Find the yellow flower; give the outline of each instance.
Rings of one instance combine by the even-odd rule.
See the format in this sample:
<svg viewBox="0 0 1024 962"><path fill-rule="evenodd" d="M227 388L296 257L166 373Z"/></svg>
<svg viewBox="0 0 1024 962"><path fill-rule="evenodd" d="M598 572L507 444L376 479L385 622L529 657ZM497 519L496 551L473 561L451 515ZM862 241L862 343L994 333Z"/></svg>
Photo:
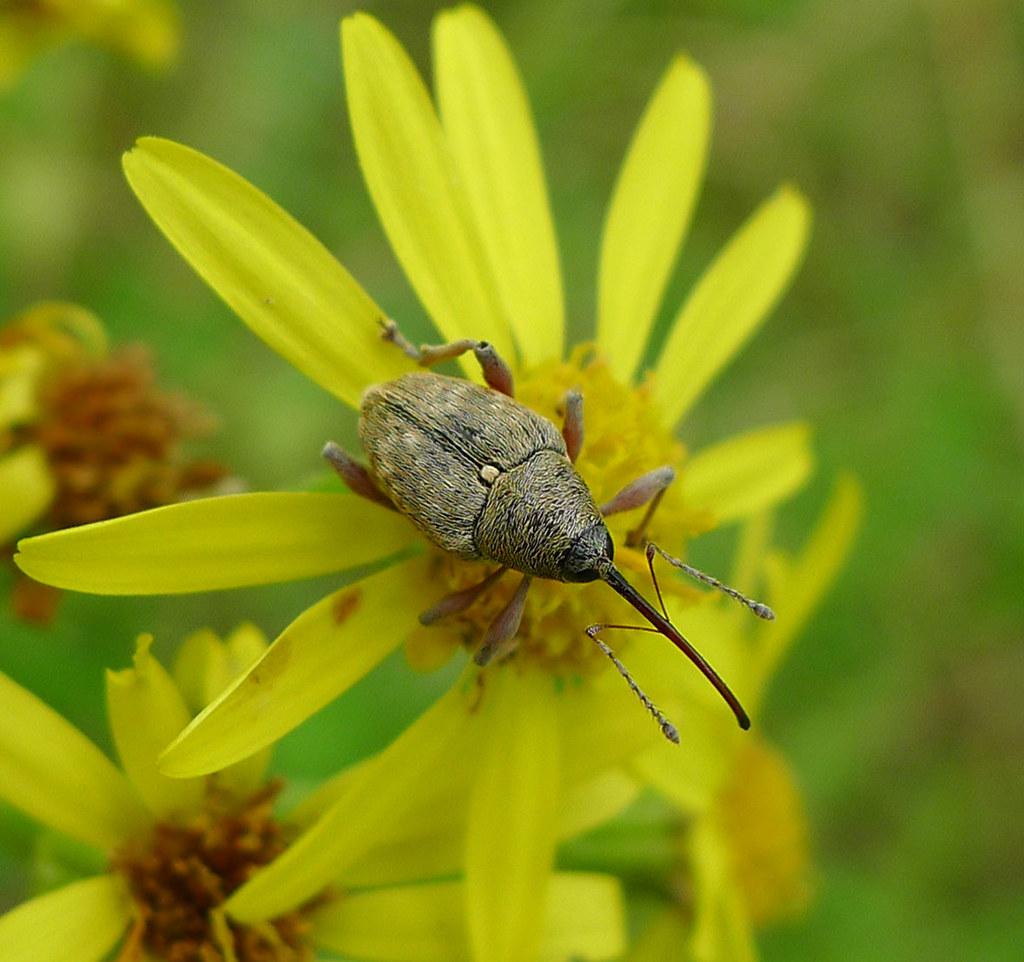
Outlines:
<svg viewBox="0 0 1024 962"><path fill-rule="evenodd" d="M151 361L140 347L109 351L104 327L94 314L72 303L46 302L34 305L0 327L0 546L31 529L55 529L111 518L174 501L199 492L209 493L225 471L213 462L183 460L180 450L181 440L210 431L211 420L182 397L162 392L155 384ZM14 606L17 613L30 620L47 621L58 596L53 590L23 578L15 583Z"/></svg>
<svg viewBox="0 0 1024 962"><path fill-rule="evenodd" d="M100 852L107 870L41 895L0 916L0 942L5 962L56 962L73 956L76 962L97 962L123 941L120 959L212 960L258 962L311 960L315 948L331 949L352 958L393 962L445 962L470 958L464 927L462 882L421 882L415 861L391 851L363 847L363 875L377 874L371 891L352 873L338 876L314 900L289 911L245 923L228 915L224 904L233 891L279 855L296 829L275 815L272 806L281 785L265 779L268 751L217 773L214 778L169 779L157 771L158 752L206 699L251 665L266 648L266 639L253 626L243 625L224 642L206 630L185 641L172 678L150 654L151 637L140 637L132 669L107 673L107 711L121 766L120 770L76 729L22 687L0 673L3 715L0 719L0 796L47 826ZM556 877L546 900L542 942L544 958L561 959L570 953L608 959L622 950L622 913L617 885L610 877L564 872Z"/></svg>
<svg viewBox="0 0 1024 962"><path fill-rule="evenodd" d="M148 67L164 67L176 56L179 34L177 10L170 0L33 0L13 0L4 4L0 16L0 89L13 85L30 62L44 51L72 40L84 40L126 54Z"/></svg>
<svg viewBox="0 0 1024 962"><path fill-rule="evenodd" d="M792 187L783 187L757 210L716 258L680 308L650 377L637 386L638 367L703 176L711 109L707 81L698 66L681 56L669 66L637 128L611 199L602 244L595 348L564 358L564 305L557 249L533 122L515 64L494 24L477 8L465 6L438 15L433 36L440 113L404 50L376 20L360 13L342 23L342 50L350 114L360 163L383 226L409 279L443 337L487 339L514 366L519 395L551 416L567 386L585 387L588 427L579 469L600 502L644 470L671 463L681 478L667 493L652 528L674 541L761 510L794 492L811 471L807 431L800 423L772 426L723 442L688 459L672 431L718 372L763 321L800 261L809 226L808 205ZM582 792L609 815L630 793L608 769L659 737L582 631L590 622L622 620L622 603L605 587L535 583L520 629L520 658L468 678L333 800L292 851L319 861L297 888L263 882L278 909L297 905L354 858L336 826L372 817L374 833L393 820L413 823L429 777L440 780L462 843L474 958L491 962L532 959L537 945L539 912L557 838L574 826L568 803ZM409 655L423 666L437 662L509 597L507 585L432 644L418 633L417 614L481 572L432 551L409 558L420 537L405 518L347 494L262 493L195 502L21 542L18 564L46 583L104 594L186 593L388 566L319 602L286 628L255 668L212 705L166 753L164 771L190 777L236 761L275 740L353 684L398 645L416 635ZM123 160L128 180L154 221L195 269L260 337L324 388L355 409L367 386L405 374L410 361L380 337L381 308L317 240L247 181L198 152L165 140L145 137ZM693 605L701 595L667 577L666 592ZM628 570L645 571L642 554L622 548L616 558ZM688 707L680 713L693 745L703 737ZM247 886L232 900L235 913L249 914ZM610 524L620 546L633 517ZM717 639L699 635L715 662ZM640 680L657 686L660 670Z"/></svg>
<svg viewBox="0 0 1024 962"><path fill-rule="evenodd" d="M730 729L721 726L698 748L714 758L701 767L700 779L687 762L681 767L657 746L633 764L634 774L673 801L686 820L678 903L664 908L628 955L628 962L672 962L683 957L698 962L752 962L757 957L754 930L802 912L810 896L811 872L806 820L799 791L782 755L760 738L737 740ZM812 538L795 561L774 550L759 565L768 583L767 594L778 612L780 633L769 633L734 619L730 610L720 613L733 624L720 626L718 635L736 650L738 670L750 666L739 688L756 710L772 672L792 640L805 625L835 577L851 547L863 511L860 486L847 476L839 484ZM741 567L759 558L768 532L765 518L748 524Z"/></svg>

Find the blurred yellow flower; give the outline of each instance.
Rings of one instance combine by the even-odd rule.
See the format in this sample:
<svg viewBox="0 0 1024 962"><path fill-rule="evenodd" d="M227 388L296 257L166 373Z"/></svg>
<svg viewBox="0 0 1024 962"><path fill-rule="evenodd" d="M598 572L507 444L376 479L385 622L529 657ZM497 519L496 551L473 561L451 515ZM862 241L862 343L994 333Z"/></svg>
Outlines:
<svg viewBox="0 0 1024 962"><path fill-rule="evenodd" d="M685 820L677 903L666 906L627 956L628 962L670 962L683 958L701 962L752 962L757 957L754 930L801 913L810 897L812 876L806 819L798 788L782 755L761 738L737 739L730 727L710 727L697 751L709 755L699 772L690 769L692 757L681 764L657 745L632 765L633 774L674 802ZM767 582L766 594L778 612L778 632L770 632L735 618L733 612L723 607L718 615L726 620L716 635L735 649L739 691L756 711L773 671L795 636L803 629L844 562L860 524L863 503L860 487L852 478L843 477L808 544L794 560L779 551L763 552L769 529L765 517L748 524L739 568L752 564L757 568L744 573L756 584L762 576Z"/></svg>
<svg viewBox="0 0 1024 962"><path fill-rule="evenodd" d="M653 526L678 546L688 535L762 511L802 486L812 466L806 427L793 423L755 430L687 458L672 429L777 303L802 255L809 227L808 205L796 190L784 185L739 229L682 304L649 379L636 385L640 362L703 177L711 100L705 74L684 56L670 64L636 130L610 203L601 247L596 348L565 356L562 278L536 134L518 71L495 25L478 8L465 6L438 15L433 33L439 112L405 51L378 21L360 13L342 22L343 64L357 154L380 219L413 287L444 337L487 339L513 364L519 395L551 417L567 385L585 387L589 436L578 466L599 501L645 470L671 463L681 480L668 491ZM266 583L388 563L384 570L329 596L290 624L257 665L198 718L164 756L164 771L186 778L230 764L271 743L353 684L398 645L411 638L410 658L426 667L440 660L509 597L501 588L447 633L424 636L416 618L442 594L479 578L480 571L429 549L425 556L406 557L421 539L406 518L345 494L265 493L199 501L21 542L18 563L30 575L49 584L104 594L175 593ZM535 956L542 902L566 798L593 789L608 813L624 800L623 784L600 774L659 738L582 631L589 622L621 620L622 605L606 587L537 583L526 603L517 659L475 674L422 721L393 759L364 775L403 820L423 797L413 778L443 777L463 786L466 802L451 805L466 820L464 850L472 946L476 960L520 962ZM203 154L166 140L145 137L123 159L128 180L152 218L193 267L261 338L337 398L356 409L367 386L406 373L411 362L379 336L384 312L319 242L256 188ZM348 856L327 818L303 850L321 859L298 890L275 887L279 907L293 906L317 890ZM691 606L704 596L668 578L668 593ZM704 736L688 705L679 714L694 745ZM645 571L642 553L621 549L622 566ZM656 668L640 678L660 693L662 672ZM714 634L698 634L716 662L719 642ZM610 525L620 544L630 525L617 516ZM242 892L234 908L248 911Z"/></svg>
<svg viewBox="0 0 1024 962"><path fill-rule="evenodd" d="M96 316L75 304L46 302L34 305L0 327L0 546L31 530L51 530L119 516L210 491L225 474L220 465L207 461L187 461L181 456L181 441L209 431L213 422L194 405L157 387L149 358L140 347L110 351L104 327ZM15 612L33 620L46 621L56 597L52 590L22 578L15 584Z"/></svg>
<svg viewBox="0 0 1024 962"><path fill-rule="evenodd" d="M49 827L100 852L107 870L41 895L0 916L0 938L4 962L54 962L72 957L78 962L99 962L121 942L120 960L151 959L172 962L295 962L313 957L314 948L333 949L348 958L396 962L446 962L469 958L463 911L463 884L454 881L422 882L415 860L353 840L363 854L364 876L380 864L371 890L354 875L339 875L310 901L284 913L264 912L259 898L248 898L249 919L241 921L228 912L231 894L281 853L296 828L273 813L273 802L281 786L265 778L268 751L216 773L212 778L169 779L157 770L158 753L204 701L256 661L267 646L264 636L251 625L242 625L224 641L204 630L185 640L172 677L150 653L151 636L140 637L132 669L107 673L107 715L121 765L119 769L75 728L24 689L0 673L0 797ZM606 960L621 952L623 922L618 887L611 878L581 873L557 874L545 902L541 942L543 958L555 960L574 955ZM286 886L291 879L286 871L276 876Z"/></svg>
<svg viewBox="0 0 1024 962"><path fill-rule="evenodd" d="M35 57L50 49L70 41L84 40L129 56L148 67L163 67L170 63L178 52L179 26L177 9L172 0L6 0L0 7L0 90L12 86Z"/></svg>

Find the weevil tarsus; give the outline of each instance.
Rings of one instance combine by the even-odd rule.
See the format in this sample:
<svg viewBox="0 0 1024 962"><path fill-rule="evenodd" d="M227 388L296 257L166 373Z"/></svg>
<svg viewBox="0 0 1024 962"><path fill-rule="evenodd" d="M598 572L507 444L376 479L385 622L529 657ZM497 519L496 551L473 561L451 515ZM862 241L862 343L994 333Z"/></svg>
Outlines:
<svg viewBox="0 0 1024 962"><path fill-rule="evenodd" d="M609 659L637 697L656 721L666 738L676 744L681 742L677 727L668 719L639 686L623 663L619 659L608 645L598 637L599 632L609 629L634 630L659 633L654 627L611 624L594 624L585 629L586 633Z"/></svg>
<svg viewBox="0 0 1024 962"><path fill-rule="evenodd" d="M397 510L392 502L380 489L366 468L335 442L329 441L323 447L322 454L350 490L354 493L392 510Z"/></svg>
<svg viewBox="0 0 1024 962"><path fill-rule="evenodd" d="M513 652L524 609L526 597L533 578L524 574L512 598L491 623L488 628L483 641L473 657L475 662L479 667L484 667L496 658L500 659Z"/></svg>
<svg viewBox="0 0 1024 962"><path fill-rule="evenodd" d="M472 350L480 366L486 383L493 389L514 398L514 383L511 369L489 342L470 339L463 339L439 345L422 345L418 348L404 337L393 320L382 320L382 337L387 341L394 344L408 356L425 368L444 361L454 359Z"/></svg>
<svg viewBox="0 0 1024 962"><path fill-rule="evenodd" d="M649 569L660 601L662 596L654 570L653 560L657 553L670 564L701 583L720 591L747 608L760 618L770 621L775 619L775 613L768 605L750 598L716 578L670 555L654 542L648 542L645 551Z"/></svg>

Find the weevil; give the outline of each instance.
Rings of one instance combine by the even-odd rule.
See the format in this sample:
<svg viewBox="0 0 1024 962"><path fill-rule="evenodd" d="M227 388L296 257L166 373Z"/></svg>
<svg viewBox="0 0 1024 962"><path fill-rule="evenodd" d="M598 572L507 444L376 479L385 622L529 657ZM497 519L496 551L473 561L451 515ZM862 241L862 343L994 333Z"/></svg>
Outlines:
<svg viewBox="0 0 1024 962"><path fill-rule="evenodd" d="M322 453L353 492L407 516L434 545L465 560L489 562L500 566L475 585L446 596L419 617L425 626L466 609L510 569L522 575L514 595L489 626L474 657L480 667L512 653L530 583L536 577L583 584L601 579L638 611L652 627L593 624L584 630L611 661L671 741L679 742L678 730L647 697L599 634L604 629L627 628L659 632L673 642L699 669L729 705L742 729L750 726L749 717L729 687L669 619L653 567L656 555L703 583L725 592L764 620L775 618L771 609L672 556L644 537L644 532L675 473L670 466L659 467L641 476L599 507L574 464L583 442L582 396L574 390L565 395L562 428L514 399L512 371L488 342L466 339L442 345L414 347L390 320L382 322L382 336L423 367L473 351L487 386L427 371L412 372L366 389L360 407L359 437L369 463L367 468L332 441ZM629 534L630 545L643 545L660 608L655 608L627 581L614 563L614 544L603 518L648 505L639 527Z"/></svg>

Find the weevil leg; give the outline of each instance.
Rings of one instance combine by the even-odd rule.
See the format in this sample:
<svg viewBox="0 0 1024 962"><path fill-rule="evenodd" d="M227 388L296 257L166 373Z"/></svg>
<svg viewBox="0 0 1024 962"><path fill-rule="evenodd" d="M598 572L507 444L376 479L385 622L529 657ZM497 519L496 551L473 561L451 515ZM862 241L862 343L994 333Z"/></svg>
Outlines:
<svg viewBox="0 0 1024 962"><path fill-rule="evenodd" d="M660 601L661 595L654 572L653 561L656 553L675 567L696 580L710 587L716 588L746 607L759 617L765 620L774 620L775 614L769 606L748 597L714 577L671 556L656 544L649 541L646 548L646 555L649 567Z"/></svg>
<svg viewBox="0 0 1024 962"><path fill-rule="evenodd" d="M493 389L510 397L514 396L514 383L511 369L489 342L470 339L462 339L440 345L421 345L418 349L402 335L395 321L388 319L382 321L382 337L392 343L422 366L428 367L445 360L453 359L472 350L480 366L486 383Z"/></svg>
<svg viewBox="0 0 1024 962"><path fill-rule="evenodd" d="M570 390L566 393L563 403L563 416L562 435L565 442L569 459L572 463L576 461L582 447L584 438L583 398L578 390Z"/></svg>
<svg viewBox="0 0 1024 962"><path fill-rule="evenodd" d="M657 707L639 686L624 665L607 644L597 637L600 632L609 629L634 630L658 633L654 627L611 624L594 624L585 629L586 633L610 660L633 692L656 721L667 739L677 744L681 741L677 728Z"/></svg>
<svg viewBox="0 0 1024 962"><path fill-rule="evenodd" d="M336 443L332 441L325 444L321 454L331 465L349 489L354 493L392 510L396 510L394 505L390 500L378 487L366 468L357 461Z"/></svg>
<svg viewBox="0 0 1024 962"><path fill-rule="evenodd" d="M493 659L503 657L511 652L515 646L515 637L520 626L526 598L533 577L524 574L513 597L502 611L497 615L488 628L483 642L474 655L474 662L481 667L488 665Z"/></svg>
<svg viewBox="0 0 1024 962"><path fill-rule="evenodd" d="M503 566L493 572L476 584L464 589L446 595L430 608L419 615L419 623L424 626L429 626L446 617L463 611L475 602L477 598L493 585L508 569Z"/></svg>
<svg viewBox="0 0 1024 962"><path fill-rule="evenodd" d="M599 509L603 516L608 516L648 504L648 508L637 528L629 532L626 539L627 546L635 547L643 542L645 532L667 488L675 478L675 470L669 466L663 466L647 473L629 483Z"/></svg>

